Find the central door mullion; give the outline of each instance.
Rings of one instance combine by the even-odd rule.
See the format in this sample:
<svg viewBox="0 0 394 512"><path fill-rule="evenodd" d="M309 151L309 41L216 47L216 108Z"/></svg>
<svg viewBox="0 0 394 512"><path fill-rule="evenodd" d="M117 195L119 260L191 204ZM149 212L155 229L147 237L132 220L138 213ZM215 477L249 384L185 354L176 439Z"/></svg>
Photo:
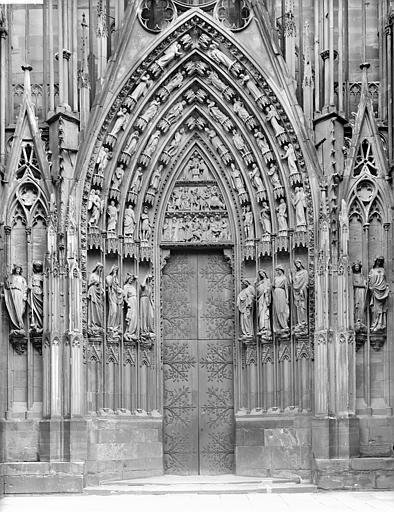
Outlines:
<svg viewBox="0 0 394 512"><path fill-rule="evenodd" d="M200 436L201 420L200 397L200 355L199 332L199 263L198 252L196 255L197 260L196 263L196 307L197 329L196 351L197 353L197 399L198 401L197 408L198 413L197 418L197 442L198 464L198 474L201 475L200 454Z"/></svg>

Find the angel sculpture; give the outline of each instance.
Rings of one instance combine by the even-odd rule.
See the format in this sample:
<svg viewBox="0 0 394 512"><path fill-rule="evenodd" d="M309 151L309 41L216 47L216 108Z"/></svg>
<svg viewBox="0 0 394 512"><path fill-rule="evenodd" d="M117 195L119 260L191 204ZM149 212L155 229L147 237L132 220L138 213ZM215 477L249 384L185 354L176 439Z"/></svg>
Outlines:
<svg viewBox="0 0 394 512"><path fill-rule="evenodd" d="M91 189L89 196L88 205L88 210L90 213L90 217L88 223L90 227L99 227L99 222L101 215L103 211L104 204L104 200L101 199L99 190Z"/></svg>

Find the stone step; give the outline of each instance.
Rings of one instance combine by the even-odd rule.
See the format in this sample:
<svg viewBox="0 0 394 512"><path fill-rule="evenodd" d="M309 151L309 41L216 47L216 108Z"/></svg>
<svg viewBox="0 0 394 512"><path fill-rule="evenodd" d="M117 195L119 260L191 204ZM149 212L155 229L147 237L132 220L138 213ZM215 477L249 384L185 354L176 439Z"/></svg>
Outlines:
<svg viewBox="0 0 394 512"><path fill-rule="evenodd" d="M140 479L102 482L100 486L92 486L84 488L84 494L93 495L111 495L115 494L148 495L171 494L238 494L261 493L312 493L317 491L317 487L309 483L301 483L293 479L256 478L240 477L233 475L222 475L209 477L205 476L183 476L163 475L165 476Z"/></svg>

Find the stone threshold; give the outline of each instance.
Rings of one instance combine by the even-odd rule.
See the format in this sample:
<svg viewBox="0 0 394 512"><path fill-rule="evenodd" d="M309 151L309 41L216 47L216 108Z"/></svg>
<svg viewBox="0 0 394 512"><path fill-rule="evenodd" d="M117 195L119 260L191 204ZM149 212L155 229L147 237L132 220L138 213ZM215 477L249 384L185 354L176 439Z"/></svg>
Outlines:
<svg viewBox="0 0 394 512"><path fill-rule="evenodd" d="M166 475L160 477L117 481L107 481L98 486L92 486L84 488L84 494L92 495L96 494L103 495L123 494L138 495L190 494L218 494L277 493L309 493L317 491L317 486L309 483L300 483L299 479L261 478L232 475L202 476L198 475L188 476Z"/></svg>

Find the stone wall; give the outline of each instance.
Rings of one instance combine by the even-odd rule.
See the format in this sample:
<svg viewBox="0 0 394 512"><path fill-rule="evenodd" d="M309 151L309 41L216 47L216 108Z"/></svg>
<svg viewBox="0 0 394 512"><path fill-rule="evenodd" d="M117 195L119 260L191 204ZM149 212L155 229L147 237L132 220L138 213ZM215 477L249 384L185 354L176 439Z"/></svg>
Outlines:
<svg viewBox="0 0 394 512"><path fill-rule="evenodd" d="M236 474L240 475L284 477L311 479L312 459L311 416L298 416L265 417L248 415L236 418L236 446L235 450Z"/></svg>
<svg viewBox="0 0 394 512"><path fill-rule="evenodd" d="M313 466L313 481L320 489L394 489L394 457L381 458L364 457L359 458L341 459L315 459Z"/></svg>
<svg viewBox="0 0 394 512"><path fill-rule="evenodd" d="M159 475L163 473L162 418L111 415L111 416L59 421L49 420L0 421L0 445L1 449L0 478L0 494L53 493L80 493L85 486L99 483L105 480L122 479ZM60 434L62 438L61 453L54 453L54 441ZM73 462L54 461L56 456Z"/></svg>
<svg viewBox="0 0 394 512"><path fill-rule="evenodd" d="M394 416L359 416L360 432L360 455L366 457L387 457L392 455L394 450Z"/></svg>
<svg viewBox="0 0 394 512"><path fill-rule="evenodd" d="M88 458L86 464L86 485L96 484L103 480L124 479L158 475L163 473L162 428L162 418L126 416L122 417L110 416L112 417L96 417L90 422L88 430Z"/></svg>
<svg viewBox="0 0 394 512"><path fill-rule="evenodd" d="M78 493L82 492L84 485L84 462L36 462L32 463L26 462L17 462L13 463L9 462L3 464L4 483L3 488L5 494L61 493Z"/></svg>
<svg viewBox="0 0 394 512"><path fill-rule="evenodd" d="M40 460L39 455L39 427L40 421L35 419L28 420L0 420L0 461L7 462L34 462Z"/></svg>

